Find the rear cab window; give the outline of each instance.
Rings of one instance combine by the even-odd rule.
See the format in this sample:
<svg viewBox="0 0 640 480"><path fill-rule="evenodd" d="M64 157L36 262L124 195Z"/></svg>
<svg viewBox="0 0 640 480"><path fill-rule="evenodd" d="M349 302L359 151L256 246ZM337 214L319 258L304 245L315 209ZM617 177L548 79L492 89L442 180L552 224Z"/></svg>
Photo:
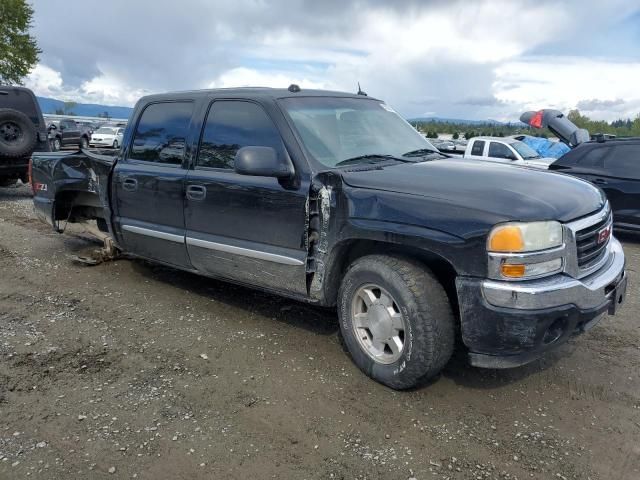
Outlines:
<svg viewBox="0 0 640 480"><path fill-rule="evenodd" d="M136 127L131 148L128 159L158 163L167 165L178 166L182 164L188 136L190 123L193 111L193 101L169 101L149 104L144 110Z"/></svg>
<svg viewBox="0 0 640 480"><path fill-rule="evenodd" d="M261 106L253 102L241 100L217 100L212 103L208 113L201 139L196 162L196 168L211 168L233 170L235 155L240 148L248 146L264 146L274 148L279 155L284 155L284 146L279 132L273 122Z"/></svg>
<svg viewBox="0 0 640 480"><path fill-rule="evenodd" d="M471 155L476 156L483 156L483 154L485 146L485 141L481 140L475 140L472 147L471 154Z"/></svg>

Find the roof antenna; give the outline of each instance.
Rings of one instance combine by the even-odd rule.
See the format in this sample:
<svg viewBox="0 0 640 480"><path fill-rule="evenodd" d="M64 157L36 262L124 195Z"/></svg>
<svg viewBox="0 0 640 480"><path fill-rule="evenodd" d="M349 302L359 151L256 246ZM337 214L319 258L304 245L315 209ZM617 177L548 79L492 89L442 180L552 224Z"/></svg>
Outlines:
<svg viewBox="0 0 640 480"><path fill-rule="evenodd" d="M363 91L362 90L360 86L360 84L358 81L358 90L357 95L368 96L366 95L368 94Z"/></svg>

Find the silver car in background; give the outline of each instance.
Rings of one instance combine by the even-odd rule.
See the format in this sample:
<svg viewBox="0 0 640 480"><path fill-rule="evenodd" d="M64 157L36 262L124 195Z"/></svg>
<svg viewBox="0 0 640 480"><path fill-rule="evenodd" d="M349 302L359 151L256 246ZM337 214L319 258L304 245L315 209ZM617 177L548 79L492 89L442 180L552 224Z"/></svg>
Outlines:
<svg viewBox="0 0 640 480"><path fill-rule="evenodd" d="M98 129L91 135L90 142L90 146L92 147L105 148L103 147L118 149L122 144L124 132L124 128L120 127L111 127L103 126Z"/></svg>

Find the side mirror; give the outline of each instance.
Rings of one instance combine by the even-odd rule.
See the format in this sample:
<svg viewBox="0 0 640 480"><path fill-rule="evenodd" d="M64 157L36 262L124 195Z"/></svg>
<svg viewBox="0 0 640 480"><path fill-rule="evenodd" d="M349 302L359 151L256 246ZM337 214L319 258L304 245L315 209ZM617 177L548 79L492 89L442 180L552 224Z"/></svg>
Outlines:
<svg viewBox="0 0 640 480"><path fill-rule="evenodd" d="M294 173L293 168L289 161L284 159L280 159L275 149L271 147L255 146L247 146L239 149L235 156L234 167L236 172L243 175L247 175L282 178L292 177Z"/></svg>

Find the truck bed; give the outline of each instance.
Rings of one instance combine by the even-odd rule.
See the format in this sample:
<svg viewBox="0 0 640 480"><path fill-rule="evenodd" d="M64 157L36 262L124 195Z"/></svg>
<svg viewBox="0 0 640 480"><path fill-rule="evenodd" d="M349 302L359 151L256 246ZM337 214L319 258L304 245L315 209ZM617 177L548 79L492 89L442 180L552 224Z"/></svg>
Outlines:
<svg viewBox="0 0 640 480"><path fill-rule="evenodd" d="M117 152L113 150L85 149L76 151L48 152L35 152L32 157L31 175L34 194L34 202L38 216L54 227L58 231L62 230L61 222L79 222L87 220L97 220L101 229L110 228L109 180L115 161Z"/></svg>

